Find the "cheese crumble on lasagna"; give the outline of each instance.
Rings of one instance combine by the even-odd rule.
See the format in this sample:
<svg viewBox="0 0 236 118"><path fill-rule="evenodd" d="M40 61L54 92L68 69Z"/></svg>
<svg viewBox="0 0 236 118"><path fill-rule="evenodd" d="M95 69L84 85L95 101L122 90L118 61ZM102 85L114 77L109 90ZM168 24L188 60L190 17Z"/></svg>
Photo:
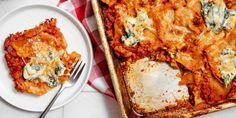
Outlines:
<svg viewBox="0 0 236 118"><path fill-rule="evenodd" d="M5 56L6 61L15 85L16 90L20 92L24 92L36 95L42 95L46 93L51 89L62 83L68 79L71 71L73 67L73 63L80 60L80 54L73 52L69 55L66 50L67 44L63 35L60 31L60 29L56 27L56 22L57 22L55 18L51 18L46 20L45 22L40 24L40 25L28 30L24 30L23 32L18 32L14 34L10 34L6 39L4 44Z"/></svg>

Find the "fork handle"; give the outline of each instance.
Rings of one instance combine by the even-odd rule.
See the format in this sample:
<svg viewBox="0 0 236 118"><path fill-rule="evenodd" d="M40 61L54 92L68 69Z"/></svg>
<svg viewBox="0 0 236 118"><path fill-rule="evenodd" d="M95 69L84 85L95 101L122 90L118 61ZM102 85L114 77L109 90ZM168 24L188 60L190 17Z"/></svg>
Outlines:
<svg viewBox="0 0 236 118"><path fill-rule="evenodd" d="M51 101L47 107L42 113L39 118L45 118L45 117L52 106L58 97L64 89L63 85L61 85L58 91Z"/></svg>

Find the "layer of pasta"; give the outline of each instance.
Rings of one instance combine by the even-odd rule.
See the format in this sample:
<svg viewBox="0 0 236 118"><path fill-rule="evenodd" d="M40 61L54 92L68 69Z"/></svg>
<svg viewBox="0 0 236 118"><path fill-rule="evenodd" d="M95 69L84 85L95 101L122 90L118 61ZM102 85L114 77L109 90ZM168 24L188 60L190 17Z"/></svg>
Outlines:
<svg viewBox="0 0 236 118"><path fill-rule="evenodd" d="M62 33L61 33L59 28L56 27L56 18L51 18L42 23L34 28L26 30L22 32L18 32L7 37L4 44L5 56L6 62L14 81L16 90L20 92L24 92L36 95L42 95L46 93L51 89L58 85L63 83L69 78L70 72L73 67L73 63L80 60L80 54L73 52L69 55L66 50L67 44Z"/></svg>

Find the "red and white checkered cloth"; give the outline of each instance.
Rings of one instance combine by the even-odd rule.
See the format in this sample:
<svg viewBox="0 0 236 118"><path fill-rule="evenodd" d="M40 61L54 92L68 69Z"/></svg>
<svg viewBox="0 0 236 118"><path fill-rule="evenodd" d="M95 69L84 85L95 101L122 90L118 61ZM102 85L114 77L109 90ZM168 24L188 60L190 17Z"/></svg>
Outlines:
<svg viewBox="0 0 236 118"><path fill-rule="evenodd" d="M114 98L112 83L110 77L109 72L102 45L101 44L99 35L97 27L96 20L93 13L91 2L90 0L60 0L57 6L69 12L77 18L83 25L87 31L90 37L91 41L93 45L94 58L93 62L93 66L91 74L88 81L88 84L100 92L105 94Z"/></svg>

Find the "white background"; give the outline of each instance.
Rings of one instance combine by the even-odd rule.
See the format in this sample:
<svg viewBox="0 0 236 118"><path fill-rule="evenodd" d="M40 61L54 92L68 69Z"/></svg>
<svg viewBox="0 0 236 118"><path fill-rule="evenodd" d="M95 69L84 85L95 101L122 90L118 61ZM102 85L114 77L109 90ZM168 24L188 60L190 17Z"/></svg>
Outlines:
<svg viewBox="0 0 236 118"><path fill-rule="evenodd" d="M73 101L61 108L53 111L50 111L47 117L48 118L118 118L120 117L120 113L117 102L113 99L109 97L99 93L88 85L86 85L84 89ZM5 102L0 97L0 118L38 118L40 114L38 113L34 113L21 110L14 107ZM53 5L54 5L55 7L58 2L58 0L0 0L0 17L14 8L29 4L37 4L37 3ZM210 118L214 117L215 118L235 118L236 116L236 108L229 108L231 109L224 110L216 113L212 113L204 116L206 118L210 117ZM5 39L0 39L0 40L4 40Z"/></svg>

